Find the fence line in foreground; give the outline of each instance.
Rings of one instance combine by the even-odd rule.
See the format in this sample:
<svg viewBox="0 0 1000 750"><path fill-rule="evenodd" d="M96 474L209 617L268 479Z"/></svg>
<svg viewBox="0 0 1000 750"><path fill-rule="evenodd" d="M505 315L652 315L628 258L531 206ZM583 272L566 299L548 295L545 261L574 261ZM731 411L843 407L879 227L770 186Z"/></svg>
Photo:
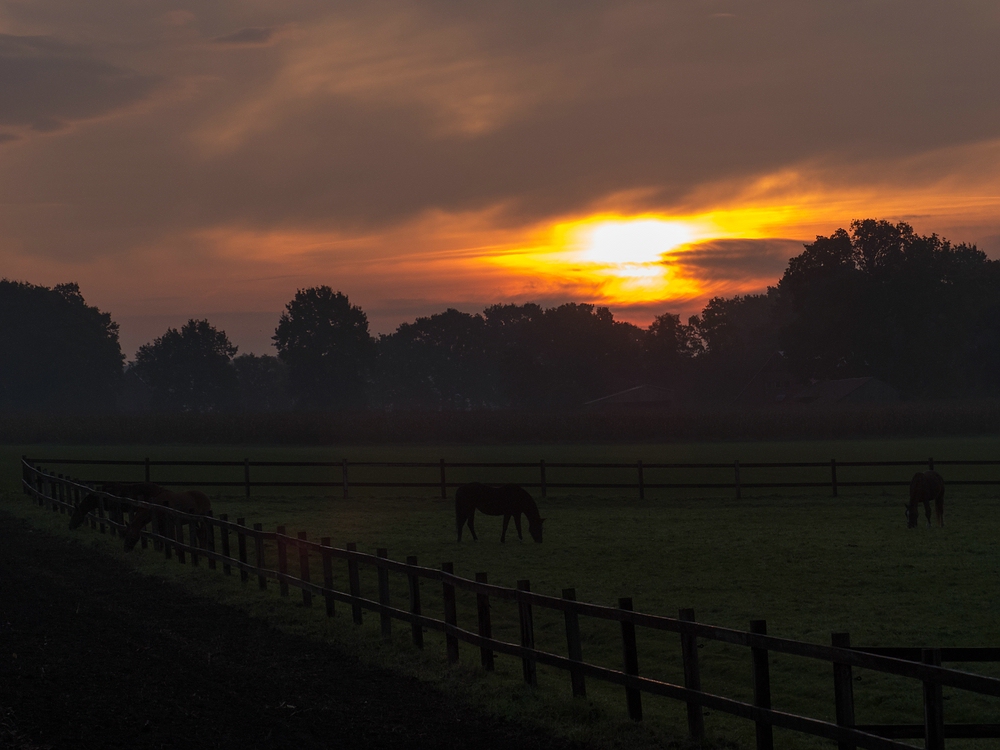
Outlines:
<svg viewBox="0 0 1000 750"><path fill-rule="evenodd" d="M23 457L31 465L143 467L143 481L153 481L151 469L155 467L242 467L244 476L240 480L155 481L164 486L244 487L245 496L249 498L253 487L297 487L342 488L344 498L349 498L350 488L397 488L418 489L439 488L441 499L447 498L447 491L464 483L448 480L447 469L521 469L537 471L538 481L519 482L523 487L539 489L542 497L546 497L550 489L598 489L637 490L641 500L648 489L732 489L737 499L748 489L829 488L835 498L842 487L870 487L909 486L909 478L886 480L845 480L838 470L869 467L925 467L930 470L943 466L970 467L1000 466L1000 460L936 460L932 457L918 460L879 461L761 462L704 463L600 462L502 462L448 462L443 458L436 462L331 461L252 461L246 458L241 461L156 460L90 459ZM339 469L339 479L330 481L251 481L251 468L324 468ZM596 482L552 482L547 471L564 469L608 469L631 473L636 481ZM689 471L706 470L726 471L733 479L719 482L649 482L645 473L653 470ZM813 481L768 482L747 482L746 471L758 469L814 469L823 471L824 478ZM350 479L350 468L401 469L419 470L428 473L423 481L358 481ZM1000 478L967 480L948 479L948 486L1000 486ZM104 483L102 479L87 479L88 483Z"/></svg>
<svg viewBox="0 0 1000 750"><path fill-rule="evenodd" d="M766 635L766 621L752 621L748 632L698 623L692 609L682 609L676 619L633 611L631 598L620 598L617 608L576 601L575 589L564 589L561 598L532 592L529 580L518 581L516 590L488 583L485 572L471 580L454 575L452 563L443 563L440 570L419 566L414 556L403 563L389 559L383 548L374 555L359 552L353 543L342 549L331 546L329 538L310 542L305 531L292 536L281 526L274 532L264 531L259 523L248 529L244 518L231 523L227 517L196 516L99 492L78 481L40 469L25 461L22 465L24 492L55 512L69 512L88 494L97 494L101 503L90 516L90 527L123 536L129 516L142 506L154 508L164 523L142 533L142 547L159 547L167 558L198 565L204 557L209 567L229 575L238 570L244 584L255 576L261 591L276 580L281 597L289 597L289 586L300 589L304 606L312 606L314 596L324 601L327 616L334 616L336 601L350 606L354 623L361 624L365 610L379 614L382 638L391 639L393 619L409 623L414 647L423 648L423 628L444 633L448 661L458 662L460 641L478 648L484 670L493 671L496 653L520 659L524 681L535 686L538 663L568 672L573 696L585 696L588 677L622 686L629 718L642 721L642 694L665 696L686 703L689 735L696 741L704 738L704 708L709 708L755 722L757 750L773 750L773 726L836 741L840 750L858 747L876 750L906 750L913 746L897 740L923 737L926 750L943 750L945 738L1000 738L999 724L945 724L943 709L942 686L1000 697L1000 680L942 667L942 661L1000 661L1000 649L852 649L847 633L833 633L830 647ZM773 709L768 664L770 651L832 663L836 723ZM921 681L923 688L924 725L859 725L855 723L852 670L858 667ZM702 691L697 639L717 641L749 649L752 669L753 703ZM635 632L638 627L679 634L684 678L682 685L640 676ZM618 671L583 660L579 626L582 616L620 623L623 667ZM565 621L567 656L535 648L532 608L562 611ZM519 644L493 638L490 601L514 602L518 610ZM423 613L420 592L424 580L442 586L442 620ZM476 596L476 629L459 626L456 598L459 591ZM378 600L361 596L359 566L377 569ZM389 574L405 576L409 593L406 608L391 603ZM333 561L347 564L348 592L333 587ZM265 560L265 541L277 545L276 570ZM299 576L288 573L289 552L299 554ZM310 563L320 561L323 583L313 582ZM254 561L248 560L248 547L254 550Z"/></svg>

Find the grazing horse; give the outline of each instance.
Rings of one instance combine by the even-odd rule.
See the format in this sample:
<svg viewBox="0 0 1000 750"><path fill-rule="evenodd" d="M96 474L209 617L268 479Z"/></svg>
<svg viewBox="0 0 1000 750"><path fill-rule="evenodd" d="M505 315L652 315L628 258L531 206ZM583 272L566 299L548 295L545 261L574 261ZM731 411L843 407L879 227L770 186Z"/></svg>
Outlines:
<svg viewBox="0 0 1000 750"><path fill-rule="evenodd" d="M125 483L111 482L102 485L101 491L118 497L148 502L165 490L161 487L148 482L134 483ZM98 508L100 503L100 497L95 493L89 493L74 510L69 523L69 529L75 529L81 525L88 513Z"/></svg>
<svg viewBox="0 0 1000 750"><path fill-rule="evenodd" d="M467 524L474 540L478 540L474 526L474 515L477 510L487 515L504 515L503 528L500 541L504 543L509 521L513 516L519 540L523 540L521 525L521 517L522 513L526 516L529 526L528 530L535 542L542 542L542 524L544 519L540 517L536 503L528 492L518 485L510 484L497 487L476 483L461 485L457 490L455 498L457 539L461 542L463 527Z"/></svg>
<svg viewBox="0 0 1000 750"><path fill-rule="evenodd" d="M918 526L918 503L923 503L928 524L931 525L930 501L934 501L937 521L940 526L944 526L944 480L937 472L933 471L917 472L910 482L910 499L909 504L905 506L908 529Z"/></svg>
<svg viewBox="0 0 1000 750"><path fill-rule="evenodd" d="M190 490L178 492L163 490L148 500L153 505L171 509L194 515L207 515L211 510L211 504L209 498L203 493L197 490ZM126 531L124 545L125 551L131 551L140 538L143 527L156 515L155 507L143 506L135 514ZM199 537L204 535L204 524L199 523ZM172 519L168 519L167 523L172 527Z"/></svg>

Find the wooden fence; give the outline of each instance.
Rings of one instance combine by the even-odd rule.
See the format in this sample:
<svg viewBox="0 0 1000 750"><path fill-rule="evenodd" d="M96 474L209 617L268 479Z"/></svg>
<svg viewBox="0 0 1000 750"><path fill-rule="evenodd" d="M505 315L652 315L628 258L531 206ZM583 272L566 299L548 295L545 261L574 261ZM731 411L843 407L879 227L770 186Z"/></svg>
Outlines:
<svg viewBox="0 0 1000 750"><path fill-rule="evenodd" d="M446 498L448 490L465 482L448 481L448 470L480 469L490 471L513 469L524 470L525 480L517 482L527 488L538 489L544 498L550 490L608 489L637 491L641 500L650 489L709 489L734 491L737 500L748 489L827 488L836 497L840 488L908 486L910 477L880 480L844 479L843 471L864 467L930 469L937 467L979 467L1000 466L1000 460L941 460L929 459L897 461L763 462L701 463L615 463L517 462L448 462L443 458L436 462L322 461L212 461L87 459L23 457L31 465L142 467L144 480L167 486L243 487L246 497L251 497L251 488L275 487L298 488L340 488L347 499L351 488L412 489L439 488L441 499ZM227 480L162 481L152 477L152 467L225 467L242 470L242 478ZM339 470L339 478L322 481L251 481L251 469L262 468L314 468ZM548 471L581 470L610 470L620 473L622 481L605 482L551 481ZM420 479L413 481L357 481L350 478L352 469L406 469L420 474ZM694 470L719 472L720 482L649 482L646 472L663 470L683 474ZM747 481L747 471L767 470L814 469L816 479L808 481ZM949 479L948 486L976 485L981 486L1000 485L1000 478L980 479ZM103 478L87 478L87 482L102 484ZM528 478L532 472L538 481Z"/></svg>
<svg viewBox="0 0 1000 750"><path fill-rule="evenodd" d="M538 663L567 672L573 696L585 696L589 678L622 686L629 718L642 721L644 693L671 698L686 703L688 730L693 740L703 739L705 707L755 722L757 750L773 750L773 726L836 741L840 749L905 750L914 747L898 740L923 737L927 750L943 750L946 738L1000 738L1000 724L945 724L942 686L1000 698L1000 680L941 667L942 661L1000 661L1000 649L879 649L851 647L848 633L833 633L830 647L768 636L765 621L752 621L748 632L698 623L692 609L682 609L676 619L633 611L631 598L620 598L617 608L578 602L574 589L564 589L560 598L532 592L529 580L518 581L516 589L489 584L485 572L470 580L454 575L452 563L443 563L440 570L419 566L415 556L403 563L389 559L383 548L374 555L359 552L353 543L342 549L331 546L329 538L309 542L306 532L290 535L283 526L270 533L257 524L248 529L244 519L201 517L160 508L156 511L173 522L143 533L140 544L161 549L166 557L197 566L204 557L208 567L232 576L236 570L244 583L255 577L261 591L276 580L281 597L289 597L289 586L300 589L303 606L311 606L315 597L324 602L327 616L334 616L336 601L350 606L354 623L361 624L364 609L379 614L382 638L390 639L394 619L409 623L413 645L423 649L423 629L444 632L448 661L458 662L460 641L479 649L483 669L492 672L496 653L520 659L524 681L535 686ZM836 723L772 709L769 664L770 651L832 663ZM861 668L921 681L923 685L923 725L859 725L855 723L852 669ZM23 491L54 512L69 513L89 492L99 495L101 505L89 517L91 528L124 536L128 516L144 503L119 498L63 476L50 473L22 461ZM698 638L748 648L752 671L753 703L702 691ZM683 685L639 675L636 628L678 633L683 667ZM619 622L624 666L618 670L586 662L581 651L580 617ZM566 655L536 649L532 614L535 607L563 612L565 623ZM517 644L493 638L491 601L511 601L517 608L520 638ZM421 582L432 582L442 587L443 612L440 619L424 613L421 603ZM477 618L474 629L458 625L457 593L475 595ZM378 600L362 597L359 566L377 570ZM405 608L390 601L390 574L405 577L409 593ZM347 565L347 592L333 586L333 562ZM265 541L277 547L276 569L265 558ZM288 554L298 554L298 575L289 574ZM312 562L320 564L314 581ZM194 533L200 523L206 532Z"/></svg>

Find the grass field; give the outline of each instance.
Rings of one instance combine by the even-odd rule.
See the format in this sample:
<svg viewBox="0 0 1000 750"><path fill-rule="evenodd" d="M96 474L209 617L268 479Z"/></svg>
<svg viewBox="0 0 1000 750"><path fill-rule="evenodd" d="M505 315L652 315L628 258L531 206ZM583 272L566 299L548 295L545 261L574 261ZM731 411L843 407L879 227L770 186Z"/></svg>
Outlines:
<svg viewBox="0 0 1000 750"><path fill-rule="evenodd" d="M945 528L906 529L901 508L906 488L841 493L745 492L742 500L701 491L647 493L647 498L597 493L552 496L538 502L547 521L544 544L499 542L500 519L478 517L479 544L455 544L452 501L424 495L399 497L382 492L348 499L306 491L255 495L250 501L226 492L213 496L214 511L317 538L329 535L337 546L354 541L363 552L386 546L394 560L415 554L426 567L452 561L459 576L488 571L490 582L511 586L526 577L534 591L558 596L563 588L575 587L579 600L614 606L620 596L631 596L638 611L674 616L681 607L692 607L702 622L745 629L751 619L767 619L769 634L827 644L832 631L849 631L854 645L985 646L1000 644L1000 546L997 539L1000 505L996 490L961 488L947 491ZM454 687L495 710L558 726L564 731L633 746L685 734L684 706L645 696L645 727L628 727L621 690L589 681L587 701L569 699L569 675L540 668L537 692L521 687L519 662L500 656L494 677L479 674L477 649L462 647L462 668L447 669L442 638L429 634L423 655L411 649L407 626L396 622L394 642L386 647L378 643L378 618L368 614L365 626L356 632L342 608L333 622L278 599L276 591L259 594L253 581L244 591L237 580L165 562L150 550L131 557L142 569L183 580L194 589L250 609L284 626L348 642L375 659ZM578 446L387 446L308 448L65 446L10 446L3 451L2 482L10 490L4 506L45 526L64 528L66 518L40 512L16 494L20 454L47 456L174 459L369 460L531 461L757 461L965 459L1000 457L1000 439L950 439L934 440ZM770 664L774 707L833 720L831 666L779 655ZM920 684L858 671L855 693L859 723L921 723ZM745 700L751 697L749 654L743 649L708 642L701 651L703 689ZM639 672L677 682L681 680L678 638L639 631ZM584 657L592 662L620 669L621 649L617 626L583 621ZM945 689L947 722L1000 722L1000 703ZM711 738L751 747L754 726L710 711L705 720ZM547 651L566 653L561 614L535 610L536 644ZM517 642L516 611L494 603L494 635ZM803 748L833 746L776 730L778 747ZM80 529L74 537L94 541L110 554L121 554L108 538ZM426 586L424 611L440 618L440 592ZM460 598L459 624L475 625L475 601ZM375 596L375 572L363 571L364 593ZM946 480L977 476L970 470L942 470ZM405 580L393 581L393 600L405 602ZM950 665L995 675L992 665ZM913 470L897 468L898 478L906 480ZM949 747L977 747L976 743L949 742ZM489 482L518 476L488 476ZM340 587L347 571L337 571Z"/></svg>

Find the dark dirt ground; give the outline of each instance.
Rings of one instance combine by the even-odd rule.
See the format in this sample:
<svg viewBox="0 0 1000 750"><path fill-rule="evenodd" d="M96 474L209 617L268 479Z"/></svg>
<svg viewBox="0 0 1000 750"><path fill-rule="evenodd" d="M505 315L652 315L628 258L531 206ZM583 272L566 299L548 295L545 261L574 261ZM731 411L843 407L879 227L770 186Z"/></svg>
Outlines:
<svg viewBox="0 0 1000 750"><path fill-rule="evenodd" d="M34 529L22 521L0 511L0 748L296 748L474 748L484 750L582 747L531 729L466 709L419 680L372 669L332 645L283 633L238 611L189 594L164 581L137 573L79 543L70 543Z"/></svg>

